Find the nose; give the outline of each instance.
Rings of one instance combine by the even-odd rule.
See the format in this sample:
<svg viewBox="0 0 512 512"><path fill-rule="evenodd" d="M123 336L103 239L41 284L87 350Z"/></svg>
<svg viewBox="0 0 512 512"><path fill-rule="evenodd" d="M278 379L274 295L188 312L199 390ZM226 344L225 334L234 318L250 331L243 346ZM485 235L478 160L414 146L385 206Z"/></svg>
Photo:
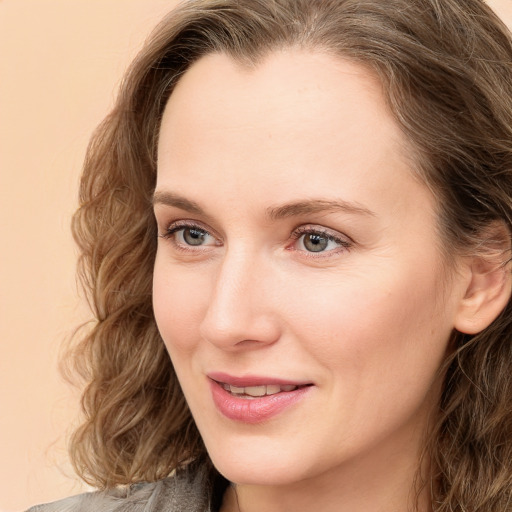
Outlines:
<svg viewBox="0 0 512 512"><path fill-rule="evenodd" d="M256 257L252 257L244 252L226 254L220 265L215 277L209 302L202 322L200 326L200 332L203 338L224 350L241 350L256 349L273 343L278 340L280 333L279 322L277 312L274 307L275 291L272 276L271 266Z"/></svg>

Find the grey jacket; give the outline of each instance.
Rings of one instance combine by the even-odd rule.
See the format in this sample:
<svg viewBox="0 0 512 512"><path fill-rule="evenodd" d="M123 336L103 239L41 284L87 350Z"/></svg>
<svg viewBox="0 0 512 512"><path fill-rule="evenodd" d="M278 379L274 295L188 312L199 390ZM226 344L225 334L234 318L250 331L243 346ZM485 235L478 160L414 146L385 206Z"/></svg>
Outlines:
<svg viewBox="0 0 512 512"><path fill-rule="evenodd" d="M25 512L215 512L219 505L214 503L212 498L211 477L206 469L200 468L194 472L185 470L178 472L173 476L156 482L148 483L138 483L122 489L118 488L105 491L92 492L70 497L52 503L34 506Z"/></svg>

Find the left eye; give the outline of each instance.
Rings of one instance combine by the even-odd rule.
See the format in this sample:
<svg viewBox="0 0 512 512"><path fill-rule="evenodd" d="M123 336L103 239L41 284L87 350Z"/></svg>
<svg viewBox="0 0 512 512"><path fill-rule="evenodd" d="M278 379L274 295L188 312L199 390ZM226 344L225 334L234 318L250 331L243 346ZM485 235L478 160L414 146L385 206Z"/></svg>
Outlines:
<svg viewBox="0 0 512 512"><path fill-rule="evenodd" d="M349 243L330 234L313 231L301 233L297 240L297 249L300 250L315 253L328 252L342 247L347 248L349 247Z"/></svg>

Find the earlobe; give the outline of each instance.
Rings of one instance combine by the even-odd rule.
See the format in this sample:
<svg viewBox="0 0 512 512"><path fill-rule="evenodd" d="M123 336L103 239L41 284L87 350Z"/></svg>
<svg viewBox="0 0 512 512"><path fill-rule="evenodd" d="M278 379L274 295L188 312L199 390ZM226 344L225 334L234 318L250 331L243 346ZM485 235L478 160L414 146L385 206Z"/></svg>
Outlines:
<svg viewBox="0 0 512 512"><path fill-rule="evenodd" d="M512 277L510 257L510 236L508 231L505 227L506 236L502 238L501 250L486 251L475 256L468 262L465 284L465 292L460 302L455 321L454 327L460 332L467 334L477 334L490 325L505 308L512 295ZM496 244L496 237L493 237L494 244ZM504 235L502 226L501 235Z"/></svg>

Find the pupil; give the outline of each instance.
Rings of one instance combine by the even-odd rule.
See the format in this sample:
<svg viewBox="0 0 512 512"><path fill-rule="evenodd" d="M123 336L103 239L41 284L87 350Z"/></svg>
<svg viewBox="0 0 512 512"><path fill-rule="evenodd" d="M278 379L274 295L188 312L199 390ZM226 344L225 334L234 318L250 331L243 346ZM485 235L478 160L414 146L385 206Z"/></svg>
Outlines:
<svg viewBox="0 0 512 512"><path fill-rule="evenodd" d="M197 229L193 228L186 228L183 233L183 237L185 241L188 245L201 245L204 241L205 233Z"/></svg>
<svg viewBox="0 0 512 512"><path fill-rule="evenodd" d="M324 251L328 244L328 239L318 234L309 234L305 236L304 243L305 248L309 251L314 252L319 252Z"/></svg>

